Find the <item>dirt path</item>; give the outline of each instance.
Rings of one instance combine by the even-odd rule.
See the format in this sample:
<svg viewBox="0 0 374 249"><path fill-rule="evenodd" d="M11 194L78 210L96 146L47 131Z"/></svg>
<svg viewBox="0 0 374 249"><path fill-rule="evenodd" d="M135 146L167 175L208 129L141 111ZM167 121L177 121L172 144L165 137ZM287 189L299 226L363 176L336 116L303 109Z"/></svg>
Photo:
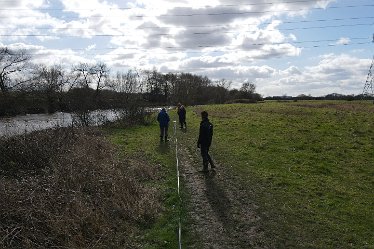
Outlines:
<svg viewBox="0 0 374 249"><path fill-rule="evenodd" d="M261 221L255 212L257 208L251 200L250 193L241 187L237 178L230 170L226 170L231 166L224 167L217 162L217 170L206 173L199 172L202 167L197 159L197 151L190 152L182 143L179 150L180 169L183 181L191 197L190 203L187 204L189 217L192 219L191 229L195 239L190 245L184 244L184 248L218 248L267 248L263 243L263 239L264 235L260 226Z"/></svg>

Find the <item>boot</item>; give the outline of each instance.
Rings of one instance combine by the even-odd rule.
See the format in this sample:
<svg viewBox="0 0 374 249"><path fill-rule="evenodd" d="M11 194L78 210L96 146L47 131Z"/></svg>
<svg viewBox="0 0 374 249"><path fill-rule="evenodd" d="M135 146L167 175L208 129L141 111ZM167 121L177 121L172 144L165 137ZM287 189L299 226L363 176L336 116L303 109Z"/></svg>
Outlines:
<svg viewBox="0 0 374 249"><path fill-rule="evenodd" d="M202 172L209 172L208 168L208 164L207 163L205 164L204 162Z"/></svg>

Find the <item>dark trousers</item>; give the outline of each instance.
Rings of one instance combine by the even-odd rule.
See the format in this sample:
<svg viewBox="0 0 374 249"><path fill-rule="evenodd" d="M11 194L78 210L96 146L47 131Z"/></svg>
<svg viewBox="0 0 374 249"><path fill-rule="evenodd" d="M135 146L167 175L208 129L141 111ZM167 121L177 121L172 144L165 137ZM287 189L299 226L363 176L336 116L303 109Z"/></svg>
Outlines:
<svg viewBox="0 0 374 249"><path fill-rule="evenodd" d="M166 142L168 135L168 126L160 126L160 139L162 142L164 138Z"/></svg>
<svg viewBox="0 0 374 249"><path fill-rule="evenodd" d="M207 146L201 145L200 150L201 148L201 154L203 161L203 169L206 170L208 169L208 165L210 162L211 168L215 168L215 166L212 159L211 158L209 154L209 146Z"/></svg>
<svg viewBox="0 0 374 249"><path fill-rule="evenodd" d="M185 127L186 129L186 118L184 117L179 117L180 128L181 128Z"/></svg>

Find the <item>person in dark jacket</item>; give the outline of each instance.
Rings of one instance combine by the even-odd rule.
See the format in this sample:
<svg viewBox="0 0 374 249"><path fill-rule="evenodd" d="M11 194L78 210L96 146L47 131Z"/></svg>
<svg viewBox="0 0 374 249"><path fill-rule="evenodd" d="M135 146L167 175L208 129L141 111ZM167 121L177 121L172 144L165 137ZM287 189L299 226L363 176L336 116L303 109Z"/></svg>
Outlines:
<svg viewBox="0 0 374 249"><path fill-rule="evenodd" d="M208 113L206 111L202 111L204 112L201 112L201 116L202 120L200 124L199 139L198 137L197 147L200 148L203 161L203 172L207 172L208 170L208 164L210 164L212 169L216 167L215 166L209 154L209 149L211 145L212 141L213 133L213 124L209 121L208 117Z"/></svg>
<svg viewBox="0 0 374 249"><path fill-rule="evenodd" d="M165 108L162 108L157 117L157 121L159 122L160 130L160 141L168 141L167 136L168 138L168 128L170 119L168 113L167 113Z"/></svg>
<svg viewBox="0 0 374 249"><path fill-rule="evenodd" d="M180 127L181 129L185 128L186 130L186 110L184 106L179 103L178 105L177 112L179 119Z"/></svg>

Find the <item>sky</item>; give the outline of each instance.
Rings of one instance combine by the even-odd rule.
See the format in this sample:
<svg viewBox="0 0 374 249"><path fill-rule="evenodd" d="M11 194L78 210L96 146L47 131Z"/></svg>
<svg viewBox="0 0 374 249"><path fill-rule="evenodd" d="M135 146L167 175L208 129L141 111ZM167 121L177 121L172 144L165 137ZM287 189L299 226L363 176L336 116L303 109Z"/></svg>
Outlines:
<svg viewBox="0 0 374 249"><path fill-rule="evenodd" d="M232 82L231 88L240 88L243 83L248 82L256 85L256 91L263 96L296 96L302 94L320 96L332 93L349 94L361 94L373 59L374 51L374 0L207 0L203 1L189 0L89 0L0 0L0 45L15 49L23 49L32 56L33 62L48 65L61 65L69 68L79 63L91 63L102 62L107 64L113 73L130 69L151 70L155 69L161 73L182 72L206 76L213 80L225 79Z"/></svg>

